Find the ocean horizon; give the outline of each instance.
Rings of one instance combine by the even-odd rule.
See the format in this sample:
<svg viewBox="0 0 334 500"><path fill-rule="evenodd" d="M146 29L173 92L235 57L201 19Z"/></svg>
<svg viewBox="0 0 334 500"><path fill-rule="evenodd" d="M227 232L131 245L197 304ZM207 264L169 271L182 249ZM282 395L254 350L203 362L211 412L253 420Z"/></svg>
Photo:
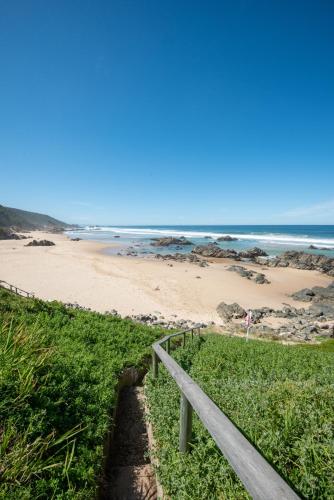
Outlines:
<svg viewBox="0 0 334 500"><path fill-rule="evenodd" d="M237 240L231 241L222 241L218 244L223 248L232 248L239 250L256 246L260 247L270 255L276 255L288 250L299 250L330 255L334 255L334 225L125 225L87 225L75 231L69 231L70 236L76 236L86 239L114 243L116 237L120 246L127 247L134 244L138 253L170 253L171 247L163 249L150 246L152 238L169 237L184 237L190 240L194 245L207 244L211 241L215 241L220 237L229 235ZM186 246L180 251L187 252L191 250L191 246ZM115 253L115 249L111 248L109 253ZM317 248L309 248L312 246Z"/></svg>

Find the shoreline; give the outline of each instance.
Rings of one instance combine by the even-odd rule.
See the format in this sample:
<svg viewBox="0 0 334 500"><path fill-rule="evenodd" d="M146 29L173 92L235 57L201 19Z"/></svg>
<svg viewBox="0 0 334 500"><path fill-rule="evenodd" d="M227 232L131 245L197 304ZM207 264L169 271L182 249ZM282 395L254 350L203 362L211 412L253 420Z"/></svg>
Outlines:
<svg viewBox="0 0 334 500"><path fill-rule="evenodd" d="M66 234L49 233L41 231L35 231L25 235L38 239L47 239L56 242L54 247L24 247L29 240L0 240L0 278L25 290L35 293L36 297L46 300L59 300L65 303L75 303L99 312L115 310L124 317L139 314L154 314L167 320L183 319L198 322L214 322L219 325L224 324L216 310L219 303L223 301L229 303L236 302L246 309L266 306L277 309L281 308L287 303L294 307L300 308L306 305L292 299L289 295L298 290L315 286L328 286L334 279L317 271L309 271L290 268L268 268L252 263L241 263L246 269L265 273L271 284L258 284L226 269L237 262L230 259L207 259L210 266L203 268L187 262L173 262L171 267L169 262L152 258L117 256L104 253L105 248L119 245L88 240L72 241Z"/></svg>

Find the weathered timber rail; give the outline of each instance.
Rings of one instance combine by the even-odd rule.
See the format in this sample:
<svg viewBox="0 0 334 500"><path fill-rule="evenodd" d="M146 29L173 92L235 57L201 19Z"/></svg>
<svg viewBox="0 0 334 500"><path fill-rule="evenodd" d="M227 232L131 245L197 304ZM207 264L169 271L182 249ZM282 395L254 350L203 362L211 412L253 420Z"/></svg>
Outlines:
<svg viewBox="0 0 334 500"><path fill-rule="evenodd" d="M166 336L159 341L153 344L152 365L153 377L158 378L158 362L162 362L179 387L181 393L180 404L180 424L179 447L180 452L184 453L188 451L192 432L192 411L193 409L214 440L216 444L235 472L252 498L256 500L294 500L300 498L285 481L247 439L231 421L178 364L169 354L170 350L170 339L177 336L183 336L183 347L186 342L186 335L191 333L192 339L195 333L200 336L200 326Z"/></svg>
<svg viewBox="0 0 334 500"><path fill-rule="evenodd" d="M23 296L29 298L34 298L35 296L35 294L31 292L28 292L22 289L3 280L0 280L0 287L8 290L16 294L17 295Z"/></svg>

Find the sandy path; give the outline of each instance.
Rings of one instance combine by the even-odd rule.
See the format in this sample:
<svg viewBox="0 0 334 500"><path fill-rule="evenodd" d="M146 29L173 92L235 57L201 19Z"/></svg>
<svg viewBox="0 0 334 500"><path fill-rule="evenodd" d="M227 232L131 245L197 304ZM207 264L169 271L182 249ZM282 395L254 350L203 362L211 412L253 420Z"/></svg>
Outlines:
<svg viewBox="0 0 334 500"><path fill-rule="evenodd" d="M245 308L267 306L278 308L287 303L301 307L301 303L294 301L288 296L296 290L317 285L326 286L331 282L331 278L317 272L285 268L271 268L263 271L261 266L245 265L245 267L265 273L272 284L266 285L259 285L226 269L232 262L211 263L209 267L201 268L193 264L173 262L173 268L166 262L139 258L112 256L102 254L107 245L89 241L72 242L63 234L30 233L34 238L53 240L57 245L53 247L25 247L27 240L18 241L14 240L0 241L0 278L29 291L33 291L40 298L51 300L55 299L67 302L75 302L98 311L116 309L123 315L130 314L160 312L167 318L176 316L197 321L220 321L215 310L219 302L237 302Z"/></svg>

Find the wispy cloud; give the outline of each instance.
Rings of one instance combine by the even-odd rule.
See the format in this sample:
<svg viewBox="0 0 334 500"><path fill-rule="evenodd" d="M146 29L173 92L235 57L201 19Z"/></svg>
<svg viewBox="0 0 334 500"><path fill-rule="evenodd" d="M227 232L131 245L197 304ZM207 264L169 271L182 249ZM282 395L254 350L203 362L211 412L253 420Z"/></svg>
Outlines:
<svg viewBox="0 0 334 500"><path fill-rule="evenodd" d="M334 200L330 200L328 201L319 203L307 206L299 207L289 210L281 214L282 216L289 217L305 217L309 216L320 217L332 215L334 216Z"/></svg>

